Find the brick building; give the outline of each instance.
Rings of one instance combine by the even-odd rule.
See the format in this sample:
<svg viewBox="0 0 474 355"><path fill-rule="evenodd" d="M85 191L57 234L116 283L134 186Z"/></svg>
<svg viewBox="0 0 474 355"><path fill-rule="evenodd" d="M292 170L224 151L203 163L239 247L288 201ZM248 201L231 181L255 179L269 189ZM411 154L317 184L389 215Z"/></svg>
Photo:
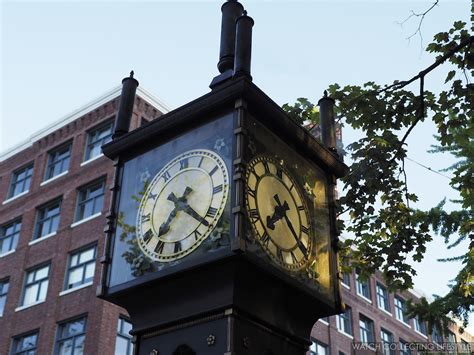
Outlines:
<svg viewBox="0 0 474 355"><path fill-rule="evenodd" d="M99 281L99 259L103 252L103 229L110 198L107 187L112 183L113 163L101 155L100 146L111 138L114 117L118 107L120 87L34 135L26 142L0 155L0 354L71 354L130 355L132 347L128 333L130 327L125 310L95 298L95 286ZM426 335L423 326L403 317L403 301L414 294L391 295L387 293L380 278L375 276L366 283L357 282L355 274L343 276L343 299L349 307L345 315L332 317L317 322L312 333L312 352L323 355L341 355L354 353L351 343L361 341L381 341L381 337L394 342L432 339L432 335ZM169 111L160 101L139 87L131 124L132 129ZM473 342L472 337L453 332L457 342L462 340Z"/></svg>
<svg viewBox="0 0 474 355"><path fill-rule="evenodd" d="M110 139L115 115L118 106L121 86L34 135L26 142L0 155L0 354L35 354L29 350L35 349L37 354L68 354L78 354L83 347L85 354L113 354L117 342L117 353L126 355L130 342L125 311L95 297L95 285L99 282L100 266L99 259L103 252L103 227L109 199L108 189L113 175L113 164L101 154L100 146ZM142 89L138 88L131 126L131 130L169 110L160 101Z"/></svg>
<svg viewBox="0 0 474 355"><path fill-rule="evenodd" d="M319 320L313 328L311 336L313 343L309 354L328 355L368 354L375 352L365 351L356 351L358 345L362 343L375 343L374 347L379 354L393 355L397 354L404 355L415 354L413 343L421 343L434 353L456 353L456 351L446 351L456 344L458 354L463 353L467 354L472 353L474 342L474 337L467 332L461 334L457 325L452 323L448 334L441 335L436 329L429 335L427 325L417 319L408 319L405 313L405 303L409 298L415 301L422 296L420 292L410 291L395 294L389 293L379 272L364 283L358 279L357 271L350 274L343 274L341 285L342 298L347 307L345 313Z"/></svg>

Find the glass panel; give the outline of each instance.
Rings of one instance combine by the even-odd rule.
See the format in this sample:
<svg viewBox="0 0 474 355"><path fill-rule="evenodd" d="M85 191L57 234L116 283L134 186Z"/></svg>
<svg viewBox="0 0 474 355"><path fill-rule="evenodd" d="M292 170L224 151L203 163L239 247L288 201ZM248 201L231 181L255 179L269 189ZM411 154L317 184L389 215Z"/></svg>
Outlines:
<svg viewBox="0 0 474 355"><path fill-rule="evenodd" d="M76 286L82 283L83 267L79 267L70 271L68 281L68 288L71 288Z"/></svg>
<svg viewBox="0 0 474 355"><path fill-rule="evenodd" d="M73 335L78 334L83 332L84 328L84 319L81 319L68 323L67 330L68 328L68 335Z"/></svg>
<svg viewBox="0 0 474 355"><path fill-rule="evenodd" d="M36 271L36 275L35 280L39 280L47 277L48 275L49 270L49 266L44 266L46 267L41 268Z"/></svg>
<svg viewBox="0 0 474 355"><path fill-rule="evenodd" d="M95 270L95 262L87 265L86 266L85 278L86 280L90 280L93 279Z"/></svg>
<svg viewBox="0 0 474 355"><path fill-rule="evenodd" d="M39 287L38 284L34 284L34 285L26 287L24 296L24 300L23 305L27 305L36 302L37 298L38 288Z"/></svg>
<svg viewBox="0 0 474 355"><path fill-rule="evenodd" d="M46 298L47 291L48 285L48 280L41 282L40 287L40 292L38 298L38 300L45 300Z"/></svg>
<svg viewBox="0 0 474 355"><path fill-rule="evenodd" d="M127 335L129 335L129 331L130 332L132 328L132 324L129 322L125 320L123 320L123 327L122 332Z"/></svg>
<svg viewBox="0 0 474 355"><path fill-rule="evenodd" d="M83 251L83 252L80 253L79 258L79 263L83 263L90 260L94 258L94 248Z"/></svg>
<svg viewBox="0 0 474 355"><path fill-rule="evenodd" d="M115 355L127 355L128 343L129 342L128 339L123 338L119 336L116 337L115 351Z"/></svg>
<svg viewBox="0 0 474 355"><path fill-rule="evenodd" d="M84 341L85 337L83 334L82 336L78 336L75 338L74 355L83 355L84 351Z"/></svg>
<svg viewBox="0 0 474 355"><path fill-rule="evenodd" d="M73 341L71 340L65 340L67 341L60 342L58 346L58 354L61 355L72 355L73 353Z"/></svg>
<svg viewBox="0 0 474 355"><path fill-rule="evenodd" d="M75 266L77 265L79 260L79 255L77 254L75 254L71 256L71 261L70 266Z"/></svg>
<svg viewBox="0 0 474 355"><path fill-rule="evenodd" d="M0 296L0 316L3 316L4 309L6 301L6 296Z"/></svg>

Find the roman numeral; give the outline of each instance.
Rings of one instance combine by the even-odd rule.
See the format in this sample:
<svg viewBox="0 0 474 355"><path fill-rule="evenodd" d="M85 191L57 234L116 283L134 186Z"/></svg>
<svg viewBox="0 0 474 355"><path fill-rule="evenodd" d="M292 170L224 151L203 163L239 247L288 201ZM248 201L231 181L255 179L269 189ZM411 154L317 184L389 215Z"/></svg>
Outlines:
<svg viewBox="0 0 474 355"><path fill-rule="evenodd" d="M213 194L216 194L222 191L223 189L223 185L221 184L222 185L215 186L213 189Z"/></svg>
<svg viewBox="0 0 474 355"><path fill-rule="evenodd" d="M277 248L277 257L282 263L283 261L283 251L281 249Z"/></svg>
<svg viewBox="0 0 474 355"><path fill-rule="evenodd" d="M252 221L255 221L259 219L259 214L257 209L249 209L249 216Z"/></svg>
<svg viewBox="0 0 474 355"><path fill-rule="evenodd" d="M295 252L291 252L291 256L294 264L297 264L299 262L294 253Z"/></svg>
<svg viewBox="0 0 474 355"><path fill-rule="evenodd" d="M301 225L301 231L306 234L309 235L309 228L303 225Z"/></svg>
<svg viewBox="0 0 474 355"><path fill-rule="evenodd" d="M171 177L170 173L168 172L170 171L166 171L163 175L164 176L162 176L165 182L167 182Z"/></svg>
<svg viewBox="0 0 474 355"><path fill-rule="evenodd" d="M157 197L157 194L154 194L150 192L148 197L150 198L148 199L153 199L154 201Z"/></svg>
<svg viewBox="0 0 474 355"><path fill-rule="evenodd" d="M163 251L163 250L165 243L163 241L159 240L158 243L155 248L155 253L162 253Z"/></svg>
<svg viewBox="0 0 474 355"><path fill-rule="evenodd" d="M270 236L265 230L263 234L261 237L261 242L266 246L268 246L270 240Z"/></svg>
<svg viewBox="0 0 474 355"><path fill-rule="evenodd" d="M148 243L153 236L153 233L151 229L150 229L148 230L147 230L143 236L143 239L145 243Z"/></svg>
<svg viewBox="0 0 474 355"><path fill-rule="evenodd" d="M256 191L251 189L252 188L248 187L248 193L251 197L256 198Z"/></svg>
<svg viewBox="0 0 474 355"><path fill-rule="evenodd" d="M263 161L262 164L263 162L265 172L266 174L270 173L270 171L269 166L267 161Z"/></svg>
<svg viewBox="0 0 474 355"><path fill-rule="evenodd" d="M199 162L198 167L201 167L202 163L203 163L204 157L201 157L200 161Z"/></svg>
<svg viewBox="0 0 474 355"><path fill-rule="evenodd" d="M276 174L278 178L282 179L283 177L283 172L281 168L277 167L277 169Z"/></svg>
<svg viewBox="0 0 474 355"><path fill-rule="evenodd" d="M299 206L296 208L300 211L304 211L304 206L302 205L300 206Z"/></svg>
<svg viewBox="0 0 474 355"><path fill-rule="evenodd" d="M256 172L254 167L253 167L249 170L251 174L252 173L258 180L259 176Z"/></svg>
<svg viewBox="0 0 474 355"><path fill-rule="evenodd" d="M141 222L143 223L149 221L150 221L151 217L151 214L149 213L146 215L142 215L141 218Z"/></svg>
<svg viewBox="0 0 474 355"><path fill-rule="evenodd" d="M209 173L210 177L211 176L218 170L218 166L216 165Z"/></svg>
<svg viewBox="0 0 474 355"><path fill-rule="evenodd" d="M217 208L211 207L210 206L206 214L206 217L209 217L214 218L217 212Z"/></svg>
<svg viewBox="0 0 474 355"><path fill-rule="evenodd" d="M188 158L187 158L180 160L180 170L187 168L188 168L189 164L189 162Z"/></svg>
<svg viewBox="0 0 474 355"><path fill-rule="evenodd" d="M203 235L197 230L196 230L192 233L194 233L194 237L196 241L197 240Z"/></svg>
<svg viewBox="0 0 474 355"><path fill-rule="evenodd" d="M178 253L178 252L182 251L182 246L180 241L176 241L178 242L175 242L174 247L174 253Z"/></svg>

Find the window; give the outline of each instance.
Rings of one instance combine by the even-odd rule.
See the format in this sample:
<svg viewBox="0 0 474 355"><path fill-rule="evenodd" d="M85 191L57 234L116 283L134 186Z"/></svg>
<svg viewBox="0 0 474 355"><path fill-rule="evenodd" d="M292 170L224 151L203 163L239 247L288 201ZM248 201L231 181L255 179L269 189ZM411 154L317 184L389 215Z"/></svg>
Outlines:
<svg viewBox="0 0 474 355"><path fill-rule="evenodd" d="M366 343L372 343L375 341L374 330L374 326L373 321L366 317L362 315L360 315L359 325L360 327L360 338L361 342Z"/></svg>
<svg viewBox="0 0 474 355"><path fill-rule="evenodd" d="M34 332L36 333L31 333L27 335L20 336L13 339L12 355L36 355L37 342L38 338L38 332Z"/></svg>
<svg viewBox="0 0 474 355"><path fill-rule="evenodd" d="M390 313L389 296L387 289L384 286L377 282L376 286L378 307Z"/></svg>
<svg viewBox="0 0 474 355"><path fill-rule="evenodd" d="M33 239L39 239L46 236L50 235L54 233L58 230L60 219L60 212L61 200L57 199L37 209L37 213L35 229Z"/></svg>
<svg viewBox="0 0 474 355"><path fill-rule="evenodd" d="M6 302L7 295L9 287L9 280L2 280L4 281L0 281L0 317L3 316Z"/></svg>
<svg viewBox="0 0 474 355"><path fill-rule="evenodd" d="M470 344L466 341L463 339L461 339L460 352L470 354L471 349L470 348Z"/></svg>
<svg viewBox="0 0 474 355"><path fill-rule="evenodd" d="M84 344L86 324L86 316L81 318L59 324L57 333L56 346L56 355L80 355L84 354Z"/></svg>
<svg viewBox="0 0 474 355"><path fill-rule="evenodd" d="M27 166L17 170L13 172L11 180L9 192L8 197L11 198L20 194L25 193L29 191L30 184L33 171L33 163Z"/></svg>
<svg viewBox="0 0 474 355"><path fill-rule="evenodd" d="M112 121L93 129L88 132L87 137L87 143L85 153L85 162L101 155L101 146L111 140L113 128L113 121Z"/></svg>
<svg viewBox="0 0 474 355"><path fill-rule="evenodd" d="M359 274L360 273L356 272L356 282L357 294L369 300L371 300L371 297L369 280L360 280L359 278Z"/></svg>
<svg viewBox="0 0 474 355"><path fill-rule="evenodd" d="M416 331L424 335L428 334L427 333L426 327L426 323L423 321L419 321L421 320L417 317L415 317L414 326Z"/></svg>
<svg viewBox="0 0 474 355"><path fill-rule="evenodd" d="M314 341L313 341L310 347L310 352L308 352L312 355L328 355L328 346L318 342Z"/></svg>
<svg viewBox="0 0 474 355"><path fill-rule="evenodd" d="M15 250L18 242L21 226L21 220L16 220L18 221L11 222L5 225L0 228L0 255L2 255Z"/></svg>
<svg viewBox="0 0 474 355"><path fill-rule="evenodd" d="M400 355L411 355L411 352L409 344L405 341L401 339L400 340Z"/></svg>
<svg viewBox="0 0 474 355"><path fill-rule="evenodd" d="M382 328L381 329L381 340L383 348L383 354L386 355L393 355L395 354L395 350L394 337L392 333Z"/></svg>
<svg viewBox="0 0 474 355"><path fill-rule="evenodd" d="M456 352L457 345L456 342L456 336L453 332L449 331L447 333L447 342L446 346L449 354L455 354Z"/></svg>
<svg viewBox="0 0 474 355"><path fill-rule="evenodd" d="M443 344L443 338L441 334L437 328L435 327L433 327L432 334L431 333L432 341L438 344Z"/></svg>
<svg viewBox="0 0 474 355"><path fill-rule="evenodd" d="M102 178L101 180L97 181L85 186L80 188L78 192L78 199L76 217L76 221L78 221L92 216L98 213L102 210L104 193L105 182Z"/></svg>
<svg viewBox="0 0 474 355"><path fill-rule="evenodd" d="M337 326L337 327L339 331L348 335L353 335L352 324L352 317L351 308L347 306L345 312L336 316Z"/></svg>
<svg viewBox="0 0 474 355"><path fill-rule="evenodd" d="M344 273L343 272L342 277L341 283L349 288L350 288L350 274L348 273Z"/></svg>
<svg viewBox="0 0 474 355"><path fill-rule="evenodd" d="M48 160L46 168L45 176L45 180L48 180L52 178L68 171L69 167L71 153L72 143L67 143L67 144L53 150L48 154Z"/></svg>
<svg viewBox="0 0 474 355"><path fill-rule="evenodd" d="M133 346L131 341L133 337L128 333L132 328L132 324L123 318L121 316L118 320L117 331L117 335L115 349L115 355L132 355L133 350Z"/></svg>
<svg viewBox="0 0 474 355"><path fill-rule="evenodd" d="M401 298L396 296L394 299L396 315L396 318L406 324L410 323L409 322L409 320L406 315L406 309L405 311L406 306L406 302L402 299Z"/></svg>
<svg viewBox="0 0 474 355"><path fill-rule="evenodd" d="M88 283L91 283L93 280L95 269L96 249L96 245L71 254L69 260L69 261L66 279L65 290L75 288Z"/></svg>
<svg viewBox="0 0 474 355"><path fill-rule="evenodd" d="M24 306L40 302L45 300L47 292L48 284L48 279L50 266L46 265L33 270L27 272L22 302L21 306Z"/></svg>

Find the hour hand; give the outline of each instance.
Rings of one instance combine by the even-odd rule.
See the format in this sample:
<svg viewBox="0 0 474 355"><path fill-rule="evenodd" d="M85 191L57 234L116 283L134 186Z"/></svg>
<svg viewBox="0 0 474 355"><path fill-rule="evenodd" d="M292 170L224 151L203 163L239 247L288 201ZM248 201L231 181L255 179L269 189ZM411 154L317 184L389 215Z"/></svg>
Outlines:
<svg viewBox="0 0 474 355"><path fill-rule="evenodd" d="M170 225L175 216L176 216L177 212L176 208L175 207L170 213L166 221L161 224L159 228L158 238L163 235L169 232L170 228Z"/></svg>

